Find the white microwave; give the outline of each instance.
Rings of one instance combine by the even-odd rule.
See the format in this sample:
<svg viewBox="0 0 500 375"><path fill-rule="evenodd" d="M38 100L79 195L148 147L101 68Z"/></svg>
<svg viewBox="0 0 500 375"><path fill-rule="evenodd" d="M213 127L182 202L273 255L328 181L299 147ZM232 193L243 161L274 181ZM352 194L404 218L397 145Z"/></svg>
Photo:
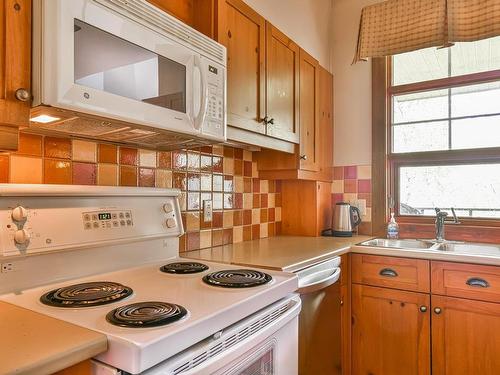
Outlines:
<svg viewBox="0 0 500 375"><path fill-rule="evenodd" d="M31 113L30 128L48 132L67 133L74 136L116 142L132 143L159 148L169 148L173 145L222 142L226 140L226 48L143 0L35 0L33 24L33 107Z"/></svg>

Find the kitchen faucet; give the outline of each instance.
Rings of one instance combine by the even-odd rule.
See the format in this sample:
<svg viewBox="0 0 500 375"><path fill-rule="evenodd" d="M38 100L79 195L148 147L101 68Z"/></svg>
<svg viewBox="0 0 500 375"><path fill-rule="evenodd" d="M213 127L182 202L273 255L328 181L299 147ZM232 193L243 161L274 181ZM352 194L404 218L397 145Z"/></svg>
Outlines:
<svg viewBox="0 0 500 375"><path fill-rule="evenodd" d="M453 217L453 221L447 221L446 219L448 215L448 213L440 210L440 209L436 207L435 209L436 213L436 219L435 223L436 229L436 241L439 242L445 242L445 222L449 222L455 224L460 224L454 209L452 206L451 210Z"/></svg>

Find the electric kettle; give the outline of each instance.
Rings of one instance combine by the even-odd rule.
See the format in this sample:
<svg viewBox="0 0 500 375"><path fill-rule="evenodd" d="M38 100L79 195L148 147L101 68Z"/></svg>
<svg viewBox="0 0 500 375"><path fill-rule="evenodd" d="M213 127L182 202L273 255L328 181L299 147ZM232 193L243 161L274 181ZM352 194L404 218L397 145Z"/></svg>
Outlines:
<svg viewBox="0 0 500 375"><path fill-rule="evenodd" d="M322 235L326 236L347 237L351 237L353 231L361 222L361 216L360 212L358 208L349 204L345 202L338 202L335 206L334 214L333 219L333 228L323 231Z"/></svg>

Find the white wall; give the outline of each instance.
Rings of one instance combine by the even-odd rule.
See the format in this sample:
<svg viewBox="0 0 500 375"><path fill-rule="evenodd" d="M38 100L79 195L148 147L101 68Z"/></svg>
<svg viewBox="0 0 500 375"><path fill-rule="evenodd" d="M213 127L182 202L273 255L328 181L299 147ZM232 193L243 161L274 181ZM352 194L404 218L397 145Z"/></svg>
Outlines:
<svg viewBox="0 0 500 375"><path fill-rule="evenodd" d="M332 54L332 72L334 76L334 116L335 126L334 149L334 162L335 166L356 165L371 165L371 62L360 62L355 65L351 65L355 53L361 9L365 6L381 0L334 0L332 13L333 35L331 48Z"/></svg>
<svg viewBox="0 0 500 375"><path fill-rule="evenodd" d="M245 0L245 2L284 33L300 45L305 50L314 57L319 60L320 64L330 70L331 19L332 0Z"/></svg>

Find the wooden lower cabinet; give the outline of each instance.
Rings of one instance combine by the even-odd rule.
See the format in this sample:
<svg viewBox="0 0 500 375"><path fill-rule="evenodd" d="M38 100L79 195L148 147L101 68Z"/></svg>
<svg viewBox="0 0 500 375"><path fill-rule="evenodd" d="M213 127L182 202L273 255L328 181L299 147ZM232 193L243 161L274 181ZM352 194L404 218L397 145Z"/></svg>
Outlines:
<svg viewBox="0 0 500 375"><path fill-rule="evenodd" d="M500 303L495 303L432 295L432 375L495 375L500 374Z"/></svg>
<svg viewBox="0 0 500 375"><path fill-rule="evenodd" d="M425 375L430 374L430 298L428 294L352 284L352 375Z"/></svg>

